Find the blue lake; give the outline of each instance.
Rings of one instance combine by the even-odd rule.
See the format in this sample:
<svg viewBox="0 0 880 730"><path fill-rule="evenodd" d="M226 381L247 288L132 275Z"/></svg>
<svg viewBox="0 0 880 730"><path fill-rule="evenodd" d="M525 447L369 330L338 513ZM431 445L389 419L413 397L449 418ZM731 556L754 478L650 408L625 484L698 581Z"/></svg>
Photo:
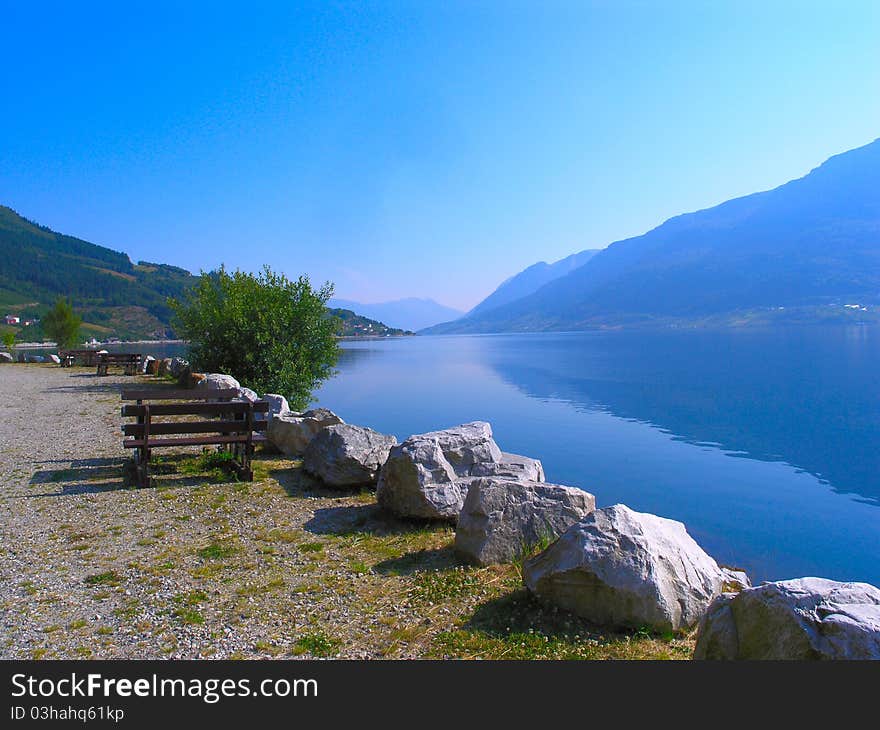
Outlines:
<svg viewBox="0 0 880 730"><path fill-rule="evenodd" d="M683 521L694 538L721 563L743 567L758 581L810 575L880 584L880 330L868 327L759 330L582 333L402 338L344 343L337 374L316 395L316 402L339 413L345 420L403 437L474 420L488 420L502 449L542 459L549 481L579 486L595 494L600 507L617 503Z"/></svg>

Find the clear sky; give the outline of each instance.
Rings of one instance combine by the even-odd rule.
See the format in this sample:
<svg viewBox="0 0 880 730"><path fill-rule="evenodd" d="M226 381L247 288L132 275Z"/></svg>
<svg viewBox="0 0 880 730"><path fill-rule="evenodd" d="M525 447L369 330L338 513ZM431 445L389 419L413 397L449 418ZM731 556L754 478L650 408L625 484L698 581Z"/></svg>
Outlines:
<svg viewBox="0 0 880 730"><path fill-rule="evenodd" d="M549 261L646 231L669 217L800 177L828 157L880 137L880 2L720 2L515 2L415 0L411 2L47 3L1 1L0 13L0 202L45 225L148 260L207 270L220 264L254 271L265 263L292 276L307 272L315 283L333 280L338 296L368 302L420 295L463 309L473 306L508 276L539 260Z"/></svg>

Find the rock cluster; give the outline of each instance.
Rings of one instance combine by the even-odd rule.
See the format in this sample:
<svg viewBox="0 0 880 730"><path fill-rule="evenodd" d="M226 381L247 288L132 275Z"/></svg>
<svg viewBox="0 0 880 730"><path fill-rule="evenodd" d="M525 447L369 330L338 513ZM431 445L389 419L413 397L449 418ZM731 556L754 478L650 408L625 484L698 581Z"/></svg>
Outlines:
<svg viewBox="0 0 880 730"><path fill-rule="evenodd" d="M380 505L401 517L434 520L456 521L461 510L470 485L477 478L490 476L544 480L543 468L539 461L526 457L502 453L493 438L490 424L478 421L443 430L414 435L392 449L388 459L381 471L377 489L377 499Z"/></svg>

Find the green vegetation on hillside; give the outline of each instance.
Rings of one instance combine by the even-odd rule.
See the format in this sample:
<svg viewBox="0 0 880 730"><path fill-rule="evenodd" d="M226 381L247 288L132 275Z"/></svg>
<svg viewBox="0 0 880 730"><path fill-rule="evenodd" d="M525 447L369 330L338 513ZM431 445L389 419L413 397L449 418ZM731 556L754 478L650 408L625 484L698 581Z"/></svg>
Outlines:
<svg viewBox="0 0 880 730"><path fill-rule="evenodd" d="M15 314L24 319L42 320L53 303L60 297L67 299L82 318L81 332L82 338L158 339L183 336L171 326L173 312L168 300L181 300L199 283L199 277L181 268L165 264L143 261L133 264L127 255L74 237L60 234L26 219L8 207L0 206L0 314ZM393 328L345 309L331 309L330 314L342 322L339 335L349 337L407 335L412 332ZM38 342L49 337L41 322L27 326L8 326L0 321L0 335L6 332L14 333L20 342Z"/></svg>
<svg viewBox="0 0 880 730"><path fill-rule="evenodd" d="M330 315L338 318L342 322L340 335L344 337L365 337L375 336L379 337L413 335L411 331L389 327L381 322L361 316L348 309L332 308L328 310Z"/></svg>
<svg viewBox="0 0 880 730"><path fill-rule="evenodd" d="M61 234L27 220L8 207L0 206L0 306L7 312L27 317L41 317L59 296L67 297L84 319L83 334L106 335L111 334L122 338L163 337L171 334L168 327L171 314L166 298L181 296L197 279L179 267L147 262L132 263L127 255L69 236ZM43 334L40 330L28 328L22 339L37 340Z"/></svg>

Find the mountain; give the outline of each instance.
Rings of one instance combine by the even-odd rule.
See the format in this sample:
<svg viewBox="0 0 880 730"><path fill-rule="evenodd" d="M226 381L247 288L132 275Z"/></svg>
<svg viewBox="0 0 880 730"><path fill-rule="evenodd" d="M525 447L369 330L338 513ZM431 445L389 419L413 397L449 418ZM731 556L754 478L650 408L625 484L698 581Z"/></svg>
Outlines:
<svg viewBox="0 0 880 730"><path fill-rule="evenodd" d="M464 312L440 304L430 299L408 298L380 303L368 304L342 299L333 298L328 302L328 306L353 310L366 317L385 322L388 326L413 331L461 317Z"/></svg>
<svg viewBox="0 0 880 730"><path fill-rule="evenodd" d="M83 318L83 336L102 340L112 336L124 339L163 338L172 334L170 327L171 311L167 304L167 297L179 298L198 279L188 271L170 265L141 261L134 265L127 255L74 237L61 234L26 219L8 207L0 207L0 314L17 314L24 318L40 317L59 296L69 297L75 309ZM331 311L343 320L343 336L379 336L412 334L344 309ZM39 324L26 327L0 326L4 330L14 330L20 340L38 341L44 338Z"/></svg>
<svg viewBox="0 0 880 730"><path fill-rule="evenodd" d="M169 334L168 323L171 313L166 303L166 297L180 295L195 279L189 272L177 267L143 261L133 264L127 255L74 237L61 234L27 220L8 207L0 206L0 304L8 312L39 316L59 296L69 297L77 310L83 316L85 333L99 336L111 334L122 337L163 337Z"/></svg>
<svg viewBox="0 0 880 730"><path fill-rule="evenodd" d="M542 261L531 266L504 281L496 290L466 314L467 317L477 316L526 296L536 291L546 284L567 274L584 264L600 251L597 249L588 249L572 255L551 264Z"/></svg>
<svg viewBox="0 0 880 730"><path fill-rule="evenodd" d="M834 156L803 177L770 190L727 201L715 207L674 217L643 235L613 243L571 273L549 282L533 293L475 316L432 328L425 333L569 330L608 326L656 324L733 323L774 320L811 321L846 318L875 321L880 317L880 138L868 145Z"/></svg>
<svg viewBox="0 0 880 730"><path fill-rule="evenodd" d="M389 327L381 322L359 315L350 310L342 308L328 308L329 314L339 317L342 322L342 329L341 336L346 337L380 337L413 335L415 332Z"/></svg>

